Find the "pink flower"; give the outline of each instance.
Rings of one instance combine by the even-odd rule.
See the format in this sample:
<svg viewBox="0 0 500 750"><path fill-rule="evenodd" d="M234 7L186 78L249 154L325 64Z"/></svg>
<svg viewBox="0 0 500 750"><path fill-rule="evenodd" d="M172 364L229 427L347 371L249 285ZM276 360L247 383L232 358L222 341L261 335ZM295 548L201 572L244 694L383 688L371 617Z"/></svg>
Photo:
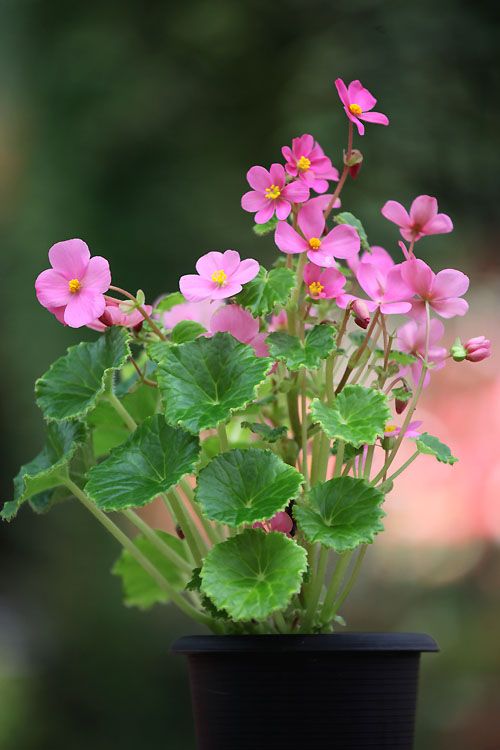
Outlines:
<svg viewBox="0 0 500 750"><path fill-rule="evenodd" d="M298 214L298 224L303 236L298 233L288 222L282 221L278 223L275 234L275 241L280 250L288 254L307 252L308 259L316 265L323 267L331 267L336 265L335 258L349 258L359 253L360 241L358 233L351 225L339 225L335 227L322 238L325 227L325 220L323 212L319 206L311 201L301 208Z"/></svg>
<svg viewBox="0 0 500 750"><path fill-rule="evenodd" d="M49 249L49 259L53 269L44 270L37 278L35 284L36 294L39 302L57 317L59 321L71 327L77 328L87 325L103 314L106 305L104 294L111 284L111 276L108 261L100 256L91 257L87 244L78 238L57 243Z"/></svg>
<svg viewBox="0 0 500 750"><path fill-rule="evenodd" d="M222 302L213 302L210 300L204 300L201 302L184 302L174 306L173 308L161 314L161 318L164 325L167 329L171 329L180 322L188 320L197 322L207 330L209 329L209 325L213 315L223 304Z"/></svg>
<svg viewBox="0 0 500 750"><path fill-rule="evenodd" d="M378 306L383 314L400 314L408 312L413 305L408 301L412 294L408 287L401 278L401 267L397 265L390 267L386 272L373 263L363 262L358 265L357 279L362 289L367 293L371 300L366 302L368 309L373 312ZM358 298L352 295L345 295L343 299L336 301L339 306L345 308L349 302L353 301Z"/></svg>
<svg viewBox="0 0 500 750"><path fill-rule="evenodd" d="M286 311L283 309L277 314L272 316L267 328L269 332L280 331L286 331L288 327L288 320Z"/></svg>
<svg viewBox="0 0 500 750"><path fill-rule="evenodd" d="M390 124L387 116L381 113L371 111L375 105L377 101L367 89L363 87L359 80L352 81L347 88L342 79L338 78L335 82L336 89L343 104L348 118L357 126L359 135L364 135L364 126L362 121L384 125Z"/></svg>
<svg viewBox="0 0 500 750"><path fill-rule="evenodd" d="M328 188L328 180L338 181L339 177L338 170L333 167L330 159L326 157L321 147L314 139L312 135L306 134L292 140L292 148L286 146L281 149L286 162L285 168L287 173L305 182L307 186L319 193L324 193Z"/></svg>
<svg viewBox="0 0 500 750"><path fill-rule="evenodd" d="M256 355L262 357L268 356L269 351L265 340L268 334L259 332L259 320L255 318L246 310L235 304L229 304L219 309L213 316L210 322L209 331L212 335L218 332L228 332L235 338L242 343L250 345L254 348Z"/></svg>
<svg viewBox="0 0 500 750"><path fill-rule="evenodd" d="M383 216L400 227L401 236L408 241L416 241L425 236L451 232L454 228L449 216L438 212L438 206L436 198L426 195L421 195L414 199L411 205L409 215L405 208L398 202L391 200L386 202L381 210Z"/></svg>
<svg viewBox="0 0 500 750"><path fill-rule="evenodd" d="M415 385L419 381L422 370L422 360L425 356L426 328L426 323L411 320L398 330L395 346L397 350L413 355L419 358L416 362L401 369L399 374L403 377L410 371ZM429 340L428 361L433 364L432 370L437 371L444 367L448 352L446 348L437 345L444 333L444 324L439 319L432 319L430 323ZM430 373L427 371L424 381L424 386L427 386L430 379Z"/></svg>
<svg viewBox="0 0 500 750"><path fill-rule="evenodd" d="M256 212L255 222L259 224L267 223L275 213L279 220L284 220L290 215L292 203L303 203L309 199L309 187L301 180L293 181L286 185L286 174L284 168L281 164L273 163L269 171L260 166L254 166L247 172L247 180L253 189L242 196L241 205L244 210L251 212Z"/></svg>
<svg viewBox="0 0 500 750"><path fill-rule="evenodd" d="M259 273L259 264L256 260L248 259L241 261L239 253L233 250L228 250L223 253L216 251L210 252L199 258L196 264L196 269L199 275L185 275L180 278L179 287L181 292L189 302L200 302L211 299L216 300L227 298L240 292L243 284L252 280Z"/></svg>
<svg viewBox="0 0 500 750"><path fill-rule="evenodd" d="M378 267L383 272L388 272L395 264L395 263L390 254L383 248L379 246L371 246L371 252L364 251L360 256L354 256L346 260L350 269L356 274L360 263L371 263Z"/></svg>
<svg viewBox="0 0 500 750"><path fill-rule="evenodd" d="M422 425L423 421L415 420L417 421L410 422L405 432L404 437L409 438L416 438L420 437L421 433L418 428ZM384 437L398 437L401 432L401 427L391 424L387 424L385 428Z"/></svg>
<svg viewBox="0 0 500 750"><path fill-rule="evenodd" d="M425 302L427 301L432 309L443 318L450 318L457 315L462 316L468 311L468 303L460 297L467 292L469 285L469 280L467 276L458 270L450 269L445 269L435 274L427 264L420 259L413 258L401 264L401 277L413 294L417 295L419 299L413 302L412 316L419 317L425 315Z"/></svg>
<svg viewBox="0 0 500 750"><path fill-rule="evenodd" d="M110 327L115 325L130 328L136 328L142 325L144 318L140 311L137 308L128 313L123 312L119 307L120 301L107 297L105 310L100 317L88 325L89 328L101 332L105 331L107 327ZM151 315L153 309L152 306L144 304L142 307L148 315Z"/></svg>
<svg viewBox="0 0 500 750"><path fill-rule="evenodd" d="M469 361L474 362L479 362L491 356L491 342L483 336L479 336L470 339L465 343L464 347L467 353L465 358Z"/></svg>
<svg viewBox="0 0 500 750"><path fill-rule="evenodd" d="M333 299L344 293L344 287L346 282L346 278L339 270L332 268L322 269L318 266L309 262L304 268L303 279L308 288L308 294L315 299Z"/></svg>
<svg viewBox="0 0 500 750"><path fill-rule="evenodd" d="M274 517L267 521L254 523L252 528L259 528L268 532L273 531L277 531L288 534L293 530L293 522L289 514L285 511L279 511Z"/></svg>

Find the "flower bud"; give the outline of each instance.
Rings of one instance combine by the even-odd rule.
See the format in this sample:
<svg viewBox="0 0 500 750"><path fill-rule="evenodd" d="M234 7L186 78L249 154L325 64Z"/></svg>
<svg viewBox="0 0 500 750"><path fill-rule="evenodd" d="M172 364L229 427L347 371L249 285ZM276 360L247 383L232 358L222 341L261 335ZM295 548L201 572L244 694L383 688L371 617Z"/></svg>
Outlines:
<svg viewBox="0 0 500 750"><path fill-rule="evenodd" d="M483 336L480 336L469 339L464 346L466 353L465 359L471 362L479 362L491 356L491 342Z"/></svg>
<svg viewBox="0 0 500 750"><path fill-rule="evenodd" d="M176 527L176 533L179 539L184 540L185 538L184 532L179 524L177 524Z"/></svg>
<svg viewBox="0 0 500 750"><path fill-rule="evenodd" d="M364 301L359 299L352 302L351 308L355 318L355 322L360 328L366 329L370 322L370 313L368 307Z"/></svg>
<svg viewBox="0 0 500 750"><path fill-rule="evenodd" d="M460 338L457 338L452 346L450 350L450 354L454 361L460 362L466 359L467 353L466 349L462 344Z"/></svg>
<svg viewBox="0 0 500 750"><path fill-rule="evenodd" d="M352 149L348 159L346 154L344 157L344 163L349 169L349 173L352 179L356 179L361 167L363 160L363 156L361 152L357 149Z"/></svg>
<svg viewBox="0 0 500 750"><path fill-rule="evenodd" d="M105 308L105 309L99 320L103 325L108 326L108 327L113 325L114 323L112 316L108 308Z"/></svg>

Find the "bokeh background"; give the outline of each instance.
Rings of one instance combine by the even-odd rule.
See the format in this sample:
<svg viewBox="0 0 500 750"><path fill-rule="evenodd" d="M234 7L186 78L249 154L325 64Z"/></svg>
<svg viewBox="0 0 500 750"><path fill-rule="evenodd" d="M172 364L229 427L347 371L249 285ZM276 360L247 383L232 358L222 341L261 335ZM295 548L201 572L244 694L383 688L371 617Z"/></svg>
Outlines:
<svg viewBox="0 0 500 750"><path fill-rule="evenodd" d="M363 218L372 242L397 253L397 230L380 216L380 207L389 197L407 203L420 192L439 196L440 209L453 216L454 234L421 241L418 251L437 268L458 266L472 276L470 317L450 322L448 338L486 334L499 346L498 161L500 122L499 5L479 0L422 0L418 3L368 0L255 0L148 0L2 0L0 7L0 138L1 462L1 497L10 498L12 475L41 447L42 423L32 399L33 381L82 333L63 328L35 302L32 280L46 265L46 250L57 240L80 236L111 261L115 283L133 290L140 286L150 299L176 288L176 279L205 251L230 247L265 262L275 254L272 239L253 236L250 216L239 209L248 167L280 159L280 147L302 132L312 132L338 166L347 126L331 82L338 76L361 79L379 98L379 108L390 116L391 128L369 126L361 145L366 160L359 178L344 190L344 207ZM108 573L118 549L76 504L65 504L39 519L26 510L13 525L0 527L0 750L98 750L164 747L174 750L194 748L185 664L168 653L174 637L197 630L173 610L157 608L146 615L122 607L118 581ZM351 629L424 630L440 641L442 653L424 658L417 749L496 750L500 749L500 379L496 357L484 363L453 365L435 375L420 413L427 429L449 443L461 462L450 469L426 457L415 464L388 501L387 530L367 556L364 574L344 613Z"/></svg>

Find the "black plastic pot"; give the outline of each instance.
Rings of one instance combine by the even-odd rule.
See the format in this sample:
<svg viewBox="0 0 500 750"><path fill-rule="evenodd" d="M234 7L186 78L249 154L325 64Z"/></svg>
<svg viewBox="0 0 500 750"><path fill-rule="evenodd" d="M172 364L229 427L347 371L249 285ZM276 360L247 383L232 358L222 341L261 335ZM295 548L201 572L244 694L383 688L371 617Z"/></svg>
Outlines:
<svg viewBox="0 0 500 750"><path fill-rule="evenodd" d="M341 633L332 635L198 636L180 638L173 646L173 651L188 656L194 716L199 750L364 750L368 748L411 750L413 743L420 653L439 651L433 638L423 634L395 633Z"/></svg>

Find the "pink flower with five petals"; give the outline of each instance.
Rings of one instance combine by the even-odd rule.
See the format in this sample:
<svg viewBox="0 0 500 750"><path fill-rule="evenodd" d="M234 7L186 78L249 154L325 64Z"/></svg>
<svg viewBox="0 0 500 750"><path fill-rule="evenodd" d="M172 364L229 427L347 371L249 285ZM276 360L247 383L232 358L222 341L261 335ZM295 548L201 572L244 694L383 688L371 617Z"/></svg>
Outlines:
<svg viewBox="0 0 500 750"><path fill-rule="evenodd" d="M417 361L400 369L399 375L404 378L410 371L415 385L419 382L423 365L421 360L425 357L426 335L426 322L411 320L401 327L398 331L394 349L419 357ZM437 345L444 333L444 324L439 320L434 318L430 321L429 338L428 361L433 364L432 371L443 369L448 355L448 350L444 347ZM425 375L424 386L428 385L430 378L429 370Z"/></svg>
<svg viewBox="0 0 500 750"><path fill-rule="evenodd" d="M304 266L303 278L308 290L308 295L314 299L334 299L344 294L344 287L346 282L346 278L341 272L334 268L329 268L323 269L313 263L309 263Z"/></svg>
<svg viewBox="0 0 500 750"><path fill-rule="evenodd" d="M309 260L317 266L328 268L336 265L336 258L349 258L357 254L360 248L360 239L358 233L353 227L346 224L335 227L322 238L325 227L325 220L323 212L319 206L311 201L300 209L298 216L298 225L302 233L302 236L287 222L283 221L278 223L275 234L275 241L280 250L288 254L293 254L306 252Z"/></svg>
<svg viewBox="0 0 500 750"><path fill-rule="evenodd" d="M454 269L445 269L435 274L429 266L421 259L413 258L401 264L401 271L402 279L411 290L413 294L417 295L418 299L412 302L412 316L417 317L425 316L425 302L429 303L430 307L439 315L445 319L465 315L468 310L468 303L460 297L469 289L469 278L463 273Z"/></svg>
<svg viewBox="0 0 500 750"><path fill-rule="evenodd" d="M241 261L239 253L233 250L228 250L223 253L216 251L210 252L199 258L196 264L197 275L193 274L181 276L179 283L180 291L189 302L201 302L208 299L217 300L230 297L240 292L243 284L252 280L259 273L259 264L256 260L248 259Z"/></svg>
<svg viewBox="0 0 500 750"><path fill-rule="evenodd" d="M379 307L382 314L402 314L408 312L412 306L409 300L413 294L401 277L401 265L394 265L386 270L370 262L361 262L358 267L356 276L359 284L372 300L366 300L367 308L372 311ZM336 302L340 307L344 308L351 302L357 299L354 295L347 294Z"/></svg>
<svg viewBox="0 0 500 750"><path fill-rule="evenodd" d="M253 189L242 196L241 205L244 210L251 212L256 212L255 219L256 224L263 224L270 220L275 213L279 220L284 220L290 215L292 203L303 203L309 199L309 187L302 180L296 180L287 184L285 169L281 164L275 163L271 165L269 172L263 166L254 166L247 172L247 180Z"/></svg>
<svg viewBox="0 0 500 750"><path fill-rule="evenodd" d="M229 304L219 309L213 316L210 322L209 329L210 334L214 334L218 332L228 332L235 338L242 343L247 344L253 347L256 355L260 357L265 357L269 355L268 345L264 342L268 334L259 332L259 320L253 317L250 312L235 304Z"/></svg>
<svg viewBox="0 0 500 750"><path fill-rule="evenodd" d="M336 88L345 110L347 117L356 125L359 135L364 136L364 126L362 121L370 123L380 124L387 126L389 123L387 116L381 113L371 111L375 105L377 101L367 89L363 87L359 80L352 81L347 88L342 79L338 78L335 82Z"/></svg>
<svg viewBox="0 0 500 750"><path fill-rule="evenodd" d="M292 140L292 147L284 146L281 151L286 161L285 169L287 173L305 182L307 186L319 193L324 193L328 188L328 180L338 181L339 177L338 170L332 166L331 160L326 156L320 146L309 133Z"/></svg>
<svg viewBox="0 0 500 750"><path fill-rule="evenodd" d="M88 325L103 314L106 306L104 295L111 283L111 277L108 260L100 256L91 257L88 246L81 239L73 239L57 243L49 249L49 258L52 268L44 271L37 277L35 284L36 294L40 303L56 316L59 321L66 325L76 328Z"/></svg>
<svg viewBox="0 0 500 750"><path fill-rule="evenodd" d="M383 216L400 227L400 232L404 239L410 242L418 240L425 236L452 232L453 224L449 216L438 212L438 204L436 198L426 195L421 195L414 199L411 205L409 213L398 201L390 200L385 203L381 210Z"/></svg>

